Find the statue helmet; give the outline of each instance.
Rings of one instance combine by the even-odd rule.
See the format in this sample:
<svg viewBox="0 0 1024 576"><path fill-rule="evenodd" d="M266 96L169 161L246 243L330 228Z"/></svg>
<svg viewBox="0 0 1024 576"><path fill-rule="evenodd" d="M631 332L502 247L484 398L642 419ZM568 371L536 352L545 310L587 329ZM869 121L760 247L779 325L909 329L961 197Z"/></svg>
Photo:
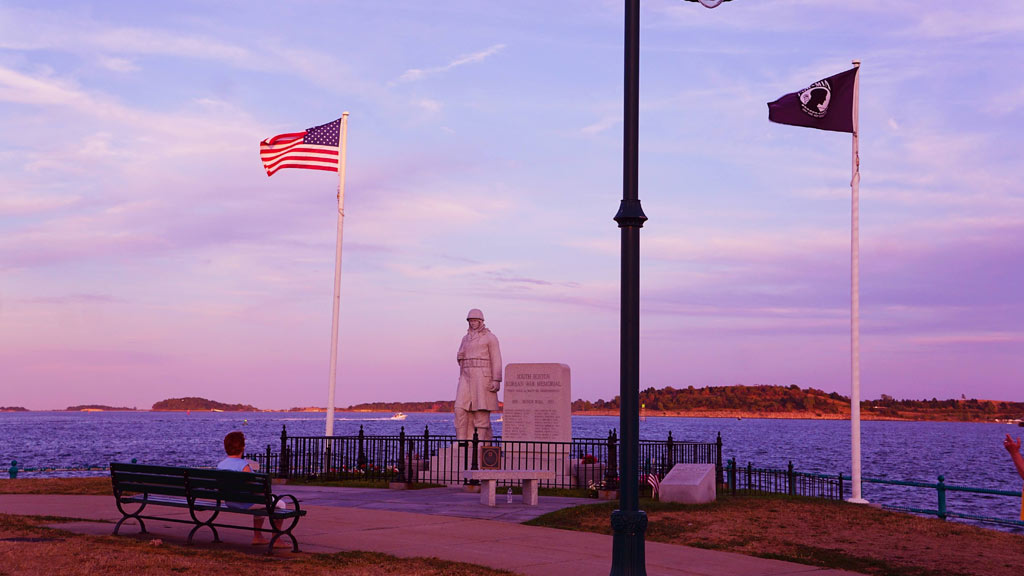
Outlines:
<svg viewBox="0 0 1024 576"><path fill-rule="evenodd" d="M469 311L467 315L467 320L474 319L478 319L482 321L485 319L481 310L474 308Z"/></svg>

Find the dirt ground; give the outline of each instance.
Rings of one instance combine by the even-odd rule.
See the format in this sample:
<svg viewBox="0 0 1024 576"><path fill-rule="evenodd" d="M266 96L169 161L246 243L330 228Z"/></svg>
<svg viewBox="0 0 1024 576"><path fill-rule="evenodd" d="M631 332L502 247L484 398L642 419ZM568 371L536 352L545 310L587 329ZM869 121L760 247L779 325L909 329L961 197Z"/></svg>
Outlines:
<svg viewBox="0 0 1024 576"><path fill-rule="evenodd" d="M884 510L875 507L815 499L779 496L727 496L710 505L683 505L641 500L641 507L649 516L647 540L722 550L884 576L1019 576L1024 568L1024 535ZM271 560L238 554L236 558L222 558L223 552L164 547L151 570L130 569L131 559L145 543L71 535L37 527L28 519L0 515L0 574L91 574L94 570L76 570L75 565L102 565L127 574L242 573L217 568L218 564L253 563L260 571L244 571L255 576L294 573L300 567L295 560ZM343 559L324 556L307 560L301 567L303 574L501 574L484 568L444 563L429 559L403 560L375 554L350 554ZM0 493L110 494L109 478L0 481ZM610 513L618 504L613 503L566 509L530 523L567 529L610 533ZM70 565L52 571L61 557Z"/></svg>
<svg viewBox="0 0 1024 576"><path fill-rule="evenodd" d="M219 576L280 576L300 574L304 576L503 576L511 573L475 565L444 561L433 558L399 558L379 553L354 552L331 554L289 554L283 551L270 558L256 550L251 554L236 551L166 545L159 539L80 535L39 526L54 519L0 515L0 576L91 576L105 574L169 576L180 574L215 574Z"/></svg>
<svg viewBox="0 0 1024 576"><path fill-rule="evenodd" d="M643 501L640 507L648 513L647 540L715 549L886 576L1019 576L1024 568L1024 535L884 510L869 506L804 498L756 496L723 498L714 504L692 506ZM609 516L614 505L608 505L577 513L564 510L565 518L550 516L534 522L557 527L609 533Z"/></svg>

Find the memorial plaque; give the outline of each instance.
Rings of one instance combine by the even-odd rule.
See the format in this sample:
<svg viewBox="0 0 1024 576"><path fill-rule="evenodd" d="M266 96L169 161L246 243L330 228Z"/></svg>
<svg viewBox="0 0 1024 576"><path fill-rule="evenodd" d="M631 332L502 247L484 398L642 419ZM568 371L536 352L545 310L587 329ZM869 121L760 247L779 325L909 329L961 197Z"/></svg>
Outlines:
<svg viewBox="0 0 1024 576"><path fill-rule="evenodd" d="M499 446L482 446L480 449L480 461L479 468L483 470L496 470L501 469L501 450Z"/></svg>
<svg viewBox="0 0 1024 576"><path fill-rule="evenodd" d="M572 442L570 369L568 365L555 363L537 364L509 364L505 367L502 439L506 441Z"/></svg>

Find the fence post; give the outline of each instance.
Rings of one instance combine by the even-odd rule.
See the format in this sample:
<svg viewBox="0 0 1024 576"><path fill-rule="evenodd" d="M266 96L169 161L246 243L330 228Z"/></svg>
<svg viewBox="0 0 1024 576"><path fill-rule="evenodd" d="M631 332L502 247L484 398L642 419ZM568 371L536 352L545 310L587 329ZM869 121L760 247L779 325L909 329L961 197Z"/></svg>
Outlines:
<svg viewBox="0 0 1024 576"><path fill-rule="evenodd" d="M605 474L605 489L610 491L619 489L617 480L618 476L617 438L614 430L610 430L608 440L608 461Z"/></svg>
<svg viewBox="0 0 1024 576"><path fill-rule="evenodd" d="M423 453L423 458L429 458L431 455L429 448L429 429L427 425L425 425L424 428Z"/></svg>
<svg viewBox="0 0 1024 576"><path fill-rule="evenodd" d="M327 437L323 440L325 441L324 458L322 474L330 477L332 473L332 465L331 467L332 460L333 436L331 437Z"/></svg>
<svg viewBox="0 0 1024 576"><path fill-rule="evenodd" d="M472 445L471 470L478 470L479 437L478 431L474 427L474 432L472 440Z"/></svg>
<svg viewBox="0 0 1024 576"><path fill-rule="evenodd" d="M736 463L735 458L731 458L728 463L728 480L732 496L735 496L737 491L736 480L737 480L736 467Z"/></svg>
<svg viewBox="0 0 1024 576"><path fill-rule="evenodd" d="M717 434L716 445L715 463L716 477L716 482L721 483L722 479L722 440L720 430Z"/></svg>
<svg viewBox="0 0 1024 576"><path fill-rule="evenodd" d="M272 458L271 446L272 445L268 444L266 449L264 467L265 468L264 472L273 476L275 473L271 463L272 462L271 458Z"/></svg>
<svg viewBox="0 0 1024 576"><path fill-rule="evenodd" d="M795 478L794 469L792 461L789 461L788 464L787 476L788 492L789 495L795 495L796 493Z"/></svg>
<svg viewBox="0 0 1024 576"><path fill-rule="evenodd" d="M365 436L363 427L361 424L358 434L358 442L357 463L360 468L365 468L367 461L365 453Z"/></svg>
<svg viewBox="0 0 1024 576"><path fill-rule="evenodd" d="M288 478L289 474L289 463L287 441L286 425L282 425L280 458L279 467L279 478Z"/></svg>
<svg viewBox="0 0 1024 576"><path fill-rule="evenodd" d="M667 466L663 466L661 472L664 474L671 470L675 463L674 456L674 442L671 430L669 430L666 444L667 452Z"/></svg>
<svg viewBox="0 0 1024 576"><path fill-rule="evenodd" d="M839 492L838 499L843 501L845 496L844 492L843 475L841 471L838 475L838 482Z"/></svg>
<svg viewBox="0 0 1024 576"><path fill-rule="evenodd" d="M752 485L751 481L752 477L752 462L748 461L748 465L746 469L746 482L748 491L752 490Z"/></svg>
<svg viewBox="0 0 1024 576"><path fill-rule="evenodd" d="M409 442L407 457L408 457L407 480L410 484L415 483L419 470L418 465L414 470L413 463L413 457L415 445L413 439L409 439L408 444Z"/></svg>
<svg viewBox="0 0 1024 576"><path fill-rule="evenodd" d="M944 476L940 475L938 478L937 488L938 500L938 517L943 520L947 520L946 499L946 489L944 481Z"/></svg>
<svg viewBox="0 0 1024 576"><path fill-rule="evenodd" d="M405 434L404 425L400 428L399 441L399 448L397 472L396 482L402 483L406 482L405 446Z"/></svg>

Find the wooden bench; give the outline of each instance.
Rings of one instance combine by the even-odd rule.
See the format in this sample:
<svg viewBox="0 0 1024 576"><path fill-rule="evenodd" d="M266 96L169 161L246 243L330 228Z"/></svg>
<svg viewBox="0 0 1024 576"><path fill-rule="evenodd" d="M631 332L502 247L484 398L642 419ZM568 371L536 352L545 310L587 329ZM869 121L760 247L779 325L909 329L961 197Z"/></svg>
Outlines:
<svg viewBox="0 0 1024 576"><path fill-rule="evenodd" d="M270 474L237 471L118 463L110 463L110 472L116 505L122 516L114 528L115 536L126 519L137 519L142 533L147 533L143 519L147 519L194 524L188 536L187 544L191 545L194 536L201 527L209 527L213 533L214 542L221 542L216 528L254 529L251 522L247 525L220 523L216 522L220 515L226 513L268 518L270 527L259 531L272 533L268 546L268 554L272 554L275 542L285 534L291 539L293 552L300 551L292 530L306 511L301 510L297 499L291 495L273 495ZM146 513L154 506L188 509L190 519ZM278 508L279 503L286 499L291 500L286 508ZM125 509L134 505L139 505L132 513Z"/></svg>
<svg viewBox="0 0 1024 576"><path fill-rule="evenodd" d="M492 507L496 505L496 491L497 481L502 480L522 481L523 504L534 506L538 504L538 484L540 480L552 480L556 477L554 470L541 470L509 469L507 470L463 470L463 478L470 480L477 480L481 482L480 501L481 503Z"/></svg>

